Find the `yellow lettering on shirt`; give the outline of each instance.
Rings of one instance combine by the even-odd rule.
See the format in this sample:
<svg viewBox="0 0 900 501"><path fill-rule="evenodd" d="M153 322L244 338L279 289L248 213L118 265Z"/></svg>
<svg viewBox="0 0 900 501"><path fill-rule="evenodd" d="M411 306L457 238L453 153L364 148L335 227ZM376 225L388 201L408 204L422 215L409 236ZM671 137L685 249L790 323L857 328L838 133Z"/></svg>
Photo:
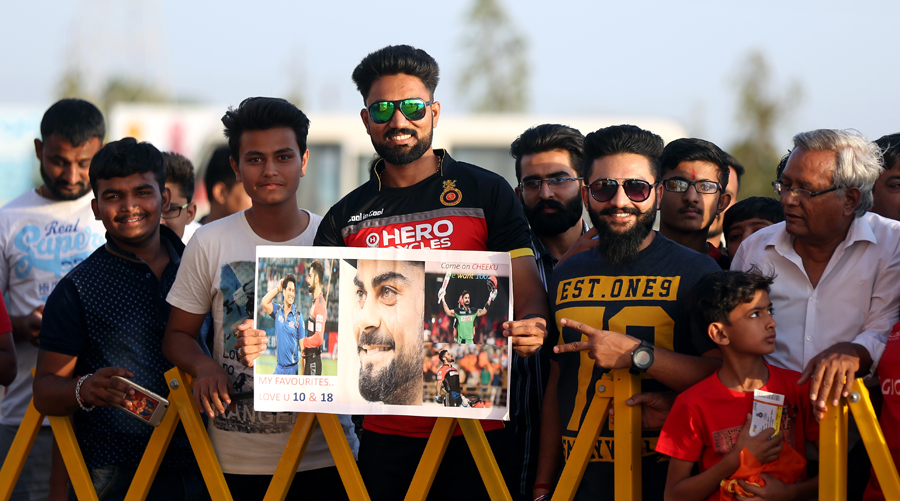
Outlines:
<svg viewBox="0 0 900 501"><path fill-rule="evenodd" d="M605 276L589 276L569 279L559 282L556 294L556 303L560 304L575 301L594 301L651 300L676 301L680 277L636 276L615 277Z"/></svg>

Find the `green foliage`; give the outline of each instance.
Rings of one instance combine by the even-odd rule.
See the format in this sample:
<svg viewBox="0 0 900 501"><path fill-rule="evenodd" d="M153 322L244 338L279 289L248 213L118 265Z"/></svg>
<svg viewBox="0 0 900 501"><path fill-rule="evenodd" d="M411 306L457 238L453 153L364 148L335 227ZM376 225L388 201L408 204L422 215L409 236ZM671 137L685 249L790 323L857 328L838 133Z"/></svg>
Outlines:
<svg viewBox="0 0 900 501"><path fill-rule="evenodd" d="M469 99L471 110L481 113L504 112L522 112L527 109L529 94L528 84L530 73L527 54L528 42L512 23L499 0L474 0L471 8L466 14L464 20L464 33L461 45L467 62L458 81L458 91Z"/></svg>
<svg viewBox="0 0 900 501"><path fill-rule="evenodd" d="M740 194L741 199L751 196L773 196L771 182L775 180L775 169L781 157L787 151L779 151L774 138L775 130L793 111L802 99L802 88L799 83L792 83L783 96L775 96L771 90L771 72L765 56L761 52L755 51L750 53L743 64L743 68L736 81L739 101L737 120L742 132L742 138L732 144L728 150L746 169L742 182Z"/></svg>

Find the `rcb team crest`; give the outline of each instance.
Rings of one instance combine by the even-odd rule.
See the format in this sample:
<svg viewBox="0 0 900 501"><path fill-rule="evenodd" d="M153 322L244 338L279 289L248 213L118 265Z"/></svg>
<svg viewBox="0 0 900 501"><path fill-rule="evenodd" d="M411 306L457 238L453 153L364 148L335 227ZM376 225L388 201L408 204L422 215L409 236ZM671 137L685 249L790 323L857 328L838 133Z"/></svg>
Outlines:
<svg viewBox="0 0 900 501"><path fill-rule="evenodd" d="M455 206L461 201L462 195L461 191L455 187L456 180L448 180L443 182L443 192L441 193L440 200L443 205L448 206Z"/></svg>

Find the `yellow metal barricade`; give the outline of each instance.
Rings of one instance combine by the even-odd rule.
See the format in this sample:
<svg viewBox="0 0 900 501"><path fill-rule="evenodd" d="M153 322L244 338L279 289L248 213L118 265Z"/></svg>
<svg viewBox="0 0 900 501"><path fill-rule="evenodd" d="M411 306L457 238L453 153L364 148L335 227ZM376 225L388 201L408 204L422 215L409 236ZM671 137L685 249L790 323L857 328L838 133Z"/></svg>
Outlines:
<svg viewBox="0 0 900 501"><path fill-rule="evenodd" d="M596 391L567 460L556 489L552 497L552 501L571 501L574 497L591 457L592 452L607 418L610 405L614 405L616 421L614 432L614 446L615 497L616 501L638 500L642 499L641 452L640 448L641 432L641 409L639 405L630 407L625 404L625 400L640 392L640 380L626 369L613 370L597 382ZM617 394L620 398L614 399Z"/></svg>
<svg viewBox="0 0 900 501"><path fill-rule="evenodd" d="M829 407L824 418L820 424L820 450L819 499L825 501L845 501L847 497L847 442L848 408L852 412L862 439L872 463L875 475L887 500L900 500L900 478L885 440L870 400L868 390L859 378L854 383L850 395L846 398L842 398L838 407Z"/></svg>
<svg viewBox="0 0 900 501"><path fill-rule="evenodd" d="M178 423L182 422L212 500L217 501L233 501L193 396L189 376L176 367L164 374L170 386L170 407L161 423L152 434L126 497L126 501L143 501L147 495ZM265 501L284 501L316 423L320 425L349 498L355 501L369 501L369 497L337 415L329 414L300 414L266 493ZM466 419L439 418L430 438L406 497L408 501L425 500L457 423L461 427L491 499L497 501L510 501L510 496L479 421ZM49 421L77 497L81 501L94 501L98 499L68 416L50 416ZM8 501L44 418L34 407L32 401L0 471L0 501Z"/></svg>

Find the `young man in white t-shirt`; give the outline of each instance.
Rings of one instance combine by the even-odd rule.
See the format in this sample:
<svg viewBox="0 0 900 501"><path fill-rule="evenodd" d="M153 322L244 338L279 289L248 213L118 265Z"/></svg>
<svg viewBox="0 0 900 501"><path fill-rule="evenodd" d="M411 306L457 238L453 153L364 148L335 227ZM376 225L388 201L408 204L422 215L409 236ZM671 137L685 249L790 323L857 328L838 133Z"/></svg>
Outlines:
<svg viewBox="0 0 900 501"><path fill-rule="evenodd" d="M105 242L105 230L101 221L95 220L90 203L93 197L89 180L89 163L102 145L106 130L103 115L92 103L78 99L62 99L47 109L41 121L41 139L33 140L43 183L38 189L30 189L0 208L0 288L8 308L18 362L18 372L15 381L8 387L0 405L0 459L6 456L32 398L32 370L35 366L44 304L58 281ZM52 435L49 423L45 421L20 476L11 500L47 499L50 482ZM53 484L64 493L67 485L64 469L60 469L61 477Z"/></svg>
<svg viewBox="0 0 900 501"><path fill-rule="evenodd" d="M164 352L170 361L194 377L194 396L201 410L209 416L209 434L234 499L262 500L298 415L293 413L254 412L250 400L232 400L229 391L247 391L253 387L253 369L241 366L234 348L235 332L250 325L254 306L254 281L256 245L311 245L322 217L298 208L296 194L300 179L305 173L308 157L306 143L309 121L301 111L283 99L269 98L248 98L236 109L230 109L222 119L231 151L231 166L252 201L251 208L206 225L196 232L185 252L177 278L167 298L172 307L163 345ZM315 499L347 497L340 488L341 482L321 430L317 427L309 443L288 496ZM215 339L212 358L203 354L196 340L205 316L212 309ZM358 444L349 417L342 416L341 421L354 454Z"/></svg>

